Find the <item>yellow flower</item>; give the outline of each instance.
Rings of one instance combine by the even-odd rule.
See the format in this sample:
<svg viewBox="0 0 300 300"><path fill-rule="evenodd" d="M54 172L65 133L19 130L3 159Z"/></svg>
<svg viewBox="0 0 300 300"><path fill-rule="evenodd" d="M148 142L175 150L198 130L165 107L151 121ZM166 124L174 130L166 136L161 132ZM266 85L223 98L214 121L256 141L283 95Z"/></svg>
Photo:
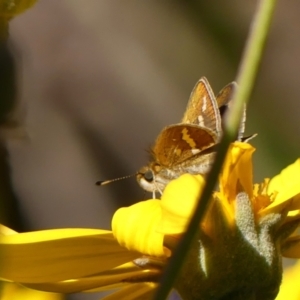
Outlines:
<svg viewBox="0 0 300 300"><path fill-rule="evenodd" d="M127 284L122 282L129 278L139 276L143 278L145 272L130 262L141 255L120 246L115 240L111 231L92 229L62 229L48 230L16 234L11 234L7 228L2 226L1 231L2 235L0 240L1 266L0 276L2 279L19 283L31 288L45 291L65 293L83 291L98 288L104 286L110 289ZM148 273L153 274L150 269Z"/></svg>
<svg viewBox="0 0 300 300"><path fill-rule="evenodd" d="M112 232L94 229L60 229L8 235L3 235L0 244L1 261L0 277L36 289L61 293L97 290L118 289L104 299L151 299L154 294L164 267L186 228L205 184L205 179L200 175L194 176L186 174L171 182L166 188L160 201L154 199L141 202L129 207L119 209L115 214L112 221ZM212 195L209 208L204 218L199 225L198 235L191 248L175 286L184 299L275 299L280 286L282 269L281 256L300 257L300 237L297 233L300 217L300 159L277 176L258 185L252 184L252 155L254 148L246 143L236 142L230 146L219 180L219 189Z"/></svg>
<svg viewBox="0 0 300 300"><path fill-rule="evenodd" d="M61 294L51 293L33 290L24 287L13 283L2 283L1 288L1 300L63 300L65 297Z"/></svg>
<svg viewBox="0 0 300 300"><path fill-rule="evenodd" d="M280 288L280 291L276 299L277 300L299 300L300 298L300 287L299 283L300 269L300 261L299 261L293 266L289 267L284 270L282 284Z"/></svg>
<svg viewBox="0 0 300 300"><path fill-rule="evenodd" d="M24 287L16 284L14 283L2 282L1 284L0 282L1 294L1 300L63 300L64 298L63 294L51 293L43 292L30 289ZM9 235L16 234L16 232L2 225L0 225L0 234L3 235Z"/></svg>

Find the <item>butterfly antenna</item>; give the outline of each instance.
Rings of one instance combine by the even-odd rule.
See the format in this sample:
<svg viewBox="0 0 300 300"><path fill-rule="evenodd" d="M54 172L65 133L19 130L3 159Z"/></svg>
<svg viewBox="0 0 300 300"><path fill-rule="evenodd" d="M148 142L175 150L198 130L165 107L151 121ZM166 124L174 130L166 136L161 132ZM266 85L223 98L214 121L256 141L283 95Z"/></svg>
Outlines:
<svg viewBox="0 0 300 300"><path fill-rule="evenodd" d="M101 181L101 180L96 182L95 184L99 186L107 185L107 184L117 181L129 178L134 176L137 174L132 174L130 175L129 175L117 178L114 179Z"/></svg>

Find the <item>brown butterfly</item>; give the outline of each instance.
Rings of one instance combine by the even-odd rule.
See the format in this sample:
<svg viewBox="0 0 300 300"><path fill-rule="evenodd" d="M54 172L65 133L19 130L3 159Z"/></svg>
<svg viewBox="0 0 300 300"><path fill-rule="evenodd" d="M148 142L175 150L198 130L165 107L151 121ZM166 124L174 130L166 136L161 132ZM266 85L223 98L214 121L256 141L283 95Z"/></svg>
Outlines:
<svg viewBox="0 0 300 300"><path fill-rule="evenodd" d="M237 86L235 82L230 83L224 87L216 98L206 78L202 77L196 84L192 92L183 117L181 123L165 127L158 136L151 151L153 160L146 166L140 169L137 175L137 180L141 187L147 191L152 192L154 196L156 191L162 193L167 183L185 173L196 174L206 174L210 169L215 157L215 145L219 143L222 135L222 117L230 106L230 101ZM243 140L244 127L246 114L244 113L237 140Z"/></svg>

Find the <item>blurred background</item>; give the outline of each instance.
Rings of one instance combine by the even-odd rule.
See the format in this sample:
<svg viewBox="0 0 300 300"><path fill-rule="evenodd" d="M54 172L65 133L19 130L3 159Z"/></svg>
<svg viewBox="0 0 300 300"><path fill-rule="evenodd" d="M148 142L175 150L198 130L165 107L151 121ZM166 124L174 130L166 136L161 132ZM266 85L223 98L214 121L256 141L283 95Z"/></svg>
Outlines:
<svg viewBox="0 0 300 300"><path fill-rule="evenodd" d="M5 112L10 111L11 103L16 103L16 109L2 120L1 177L0 194L5 208L2 222L18 231L23 231L63 227L89 227L110 229L110 219L116 209L150 197L139 187L134 178L128 179L101 187L94 186L96 181L133 174L148 161L148 150L163 127L180 121L193 87L201 76L206 76L216 94L224 86L235 79L241 56L257 1L240 1L228 0L216 3L198 0L182 1L123 1L39 0L35 6L10 22L8 47L1 52L1 73L10 89L3 99L8 99L8 104L3 105ZM300 73L299 55L300 51L299 17L300 1L291 0L288 5L283 1L278 2L275 14L263 59L248 109L246 134L259 133L252 143L257 149L254 156L254 174L256 183L275 174L299 157ZM71 295L72 300L99 299L95 295Z"/></svg>

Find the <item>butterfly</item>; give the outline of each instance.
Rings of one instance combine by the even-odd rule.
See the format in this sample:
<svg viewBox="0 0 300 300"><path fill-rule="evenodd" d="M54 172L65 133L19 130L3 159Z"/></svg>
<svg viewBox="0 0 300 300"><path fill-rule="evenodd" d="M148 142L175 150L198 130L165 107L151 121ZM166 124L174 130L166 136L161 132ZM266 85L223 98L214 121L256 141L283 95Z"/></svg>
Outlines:
<svg viewBox="0 0 300 300"><path fill-rule="evenodd" d="M191 94L184 114L180 123L168 126L163 129L158 136L151 150L152 160L145 166L140 169L136 177L139 184L146 191L152 192L154 197L156 191L162 193L167 183L185 173L196 174L206 174L210 169L215 157L215 147L220 141L223 131L224 116L227 110L230 109L230 102L237 87L236 82L231 82L222 89L216 98L207 79L203 76L196 84ZM244 108L244 113L241 121L237 140L242 141L245 128L246 111Z"/></svg>

